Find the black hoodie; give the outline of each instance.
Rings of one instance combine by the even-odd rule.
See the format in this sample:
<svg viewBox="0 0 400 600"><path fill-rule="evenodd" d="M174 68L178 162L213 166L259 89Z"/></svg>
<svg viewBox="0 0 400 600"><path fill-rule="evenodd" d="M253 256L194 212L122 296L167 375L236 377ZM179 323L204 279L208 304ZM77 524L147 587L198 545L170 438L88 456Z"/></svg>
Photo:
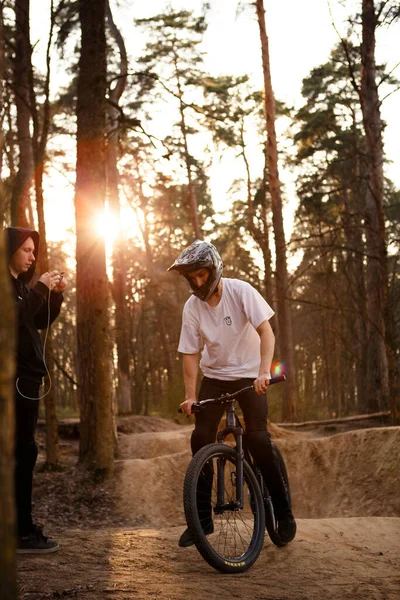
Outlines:
<svg viewBox="0 0 400 600"><path fill-rule="evenodd" d="M26 286L32 279L35 271L36 259L27 271L16 278L10 273L15 301L18 321L16 376L22 378L41 383L46 371L43 358L42 344L38 329L46 329L48 322L48 302L49 288L39 280L29 291ZM10 261L12 256L27 239L31 236L35 246L34 255L37 260L39 245L39 233L29 229L9 227L5 229L8 246L8 260ZM52 292L50 296L50 324L54 321L59 314L63 298L62 294Z"/></svg>

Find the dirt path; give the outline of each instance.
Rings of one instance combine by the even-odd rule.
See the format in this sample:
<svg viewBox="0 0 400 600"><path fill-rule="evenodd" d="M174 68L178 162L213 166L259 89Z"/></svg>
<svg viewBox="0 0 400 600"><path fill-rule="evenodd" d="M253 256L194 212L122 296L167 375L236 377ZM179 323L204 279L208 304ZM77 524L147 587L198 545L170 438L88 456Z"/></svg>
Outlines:
<svg viewBox="0 0 400 600"><path fill-rule="evenodd" d="M215 571L205 563L195 549L179 549L176 542L183 528L152 529L127 531L114 529L98 531L69 530L59 537L62 547L58 555L36 558L20 558L19 565L22 596L25 600L43 600L59 598L78 598L82 600L120 600L156 598L160 600L198 600L224 598L239 598L243 600L326 600L330 599L345 600L398 600L400 592L400 518L350 518L345 519L299 520L297 540L284 549L278 549L266 540L261 556L249 572L238 575L223 575Z"/></svg>
<svg viewBox="0 0 400 600"><path fill-rule="evenodd" d="M145 420L126 420L120 438L121 457L112 480L95 487L73 464L77 443L66 440L63 446L63 460L68 467L64 473L36 473L35 512L38 519L46 524L46 531L58 539L61 548L59 553L42 557L18 557L20 600L42 600L68 598L87 600L143 600L151 598L162 600L195 600L237 598L244 600L396 600L400 599L400 504L399 493L400 427L388 427L354 431L327 437L307 439L302 436L275 429L273 433L284 453L288 465L298 532L296 539L284 549L278 549L266 538L262 554L249 572L238 575L222 575L207 565L195 548L179 549L177 541L184 528L182 501L182 482L190 456L188 449L190 428L164 422L149 421L147 431Z"/></svg>

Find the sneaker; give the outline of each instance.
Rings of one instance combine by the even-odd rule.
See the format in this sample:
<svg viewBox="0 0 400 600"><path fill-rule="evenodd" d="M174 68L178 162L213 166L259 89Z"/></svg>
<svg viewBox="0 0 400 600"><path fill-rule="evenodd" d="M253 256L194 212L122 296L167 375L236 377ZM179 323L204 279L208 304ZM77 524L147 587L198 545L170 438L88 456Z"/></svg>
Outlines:
<svg viewBox="0 0 400 600"><path fill-rule="evenodd" d="M179 547L189 547L193 545L194 543L193 539L189 530L190 529L186 529L181 536L178 543ZM204 531L205 535L209 535L213 533L214 531L214 526L212 522L211 522L208 526L204 528Z"/></svg>
<svg viewBox="0 0 400 600"><path fill-rule="evenodd" d="M287 543L291 542L295 538L297 528L295 518L291 515L282 520L278 520L278 534L282 541L282 542Z"/></svg>
<svg viewBox="0 0 400 600"><path fill-rule="evenodd" d="M34 525L32 531L26 536L19 536L17 542L17 547L16 552L20 554L43 554L55 552L59 550L59 544L55 540L45 537L42 532L42 528L38 525Z"/></svg>

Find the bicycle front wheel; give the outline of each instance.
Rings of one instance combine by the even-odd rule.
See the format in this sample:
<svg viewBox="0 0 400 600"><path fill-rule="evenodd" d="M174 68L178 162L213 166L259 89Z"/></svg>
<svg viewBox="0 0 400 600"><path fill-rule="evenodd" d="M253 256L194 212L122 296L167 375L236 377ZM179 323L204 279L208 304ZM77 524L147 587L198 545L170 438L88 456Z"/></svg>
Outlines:
<svg viewBox="0 0 400 600"><path fill-rule="evenodd" d="M192 459L187 470L184 483L184 507L187 524L193 540L202 557L214 568L224 573L237 573L245 571L251 567L260 554L264 539L265 518L262 494L255 475L247 462L243 461L243 482L242 507L237 505L237 456L235 450L223 444L210 444L197 452Z"/></svg>

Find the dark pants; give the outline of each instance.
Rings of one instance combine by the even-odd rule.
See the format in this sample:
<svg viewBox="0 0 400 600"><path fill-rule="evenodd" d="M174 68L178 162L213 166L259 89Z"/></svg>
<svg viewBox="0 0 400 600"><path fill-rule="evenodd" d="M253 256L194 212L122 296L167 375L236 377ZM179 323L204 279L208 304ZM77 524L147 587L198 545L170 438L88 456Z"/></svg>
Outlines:
<svg viewBox="0 0 400 600"><path fill-rule="evenodd" d="M272 449L270 434L267 430L267 420L268 410L266 394L257 395L254 391L250 390L238 396L238 401L244 417L246 432L246 442L251 454L262 474L271 495L277 520L282 519L291 513L288 503L281 474ZM215 442L218 426L224 412L224 405L210 405L194 415L196 419L195 426L191 439L191 447L193 455L205 445ZM198 400L217 397L224 393L232 393L242 388L253 385L253 379L243 379L232 381L225 381L204 377L201 383Z"/></svg>
<svg viewBox="0 0 400 600"><path fill-rule="evenodd" d="M27 535L32 529L33 524L32 517L32 494L33 472L37 457L38 451L35 439L35 433L38 415L39 400L32 400L22 397L16 390L15 399L16 435L15 442L15 488L17 519L17 530L19 536ZM18 387L23 395L33 398L38 398L40 385L41 384L19 378Z"/></svg>

